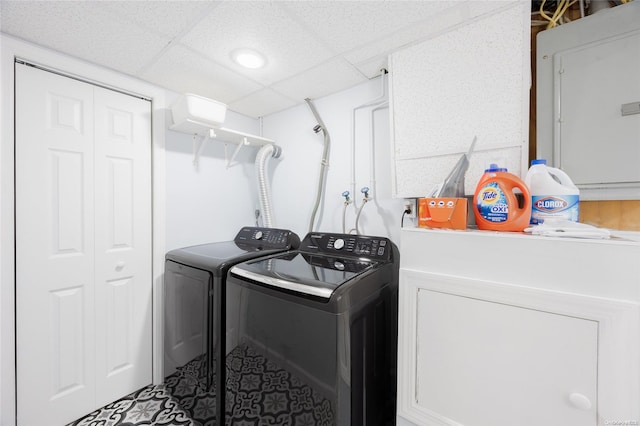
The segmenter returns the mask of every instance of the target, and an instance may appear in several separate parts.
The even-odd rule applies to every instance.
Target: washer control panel
[[[312,252],[330,254],[339,254],[343,256],[356,256],[379,260],[390,260],[392,255],[392,243],[388,238],[345,234],[317,233],[310,233],[305,238],[301,244],[301,249]]]

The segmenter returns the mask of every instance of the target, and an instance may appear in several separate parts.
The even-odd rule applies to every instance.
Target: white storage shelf
[[[194,157],[193,162],[194,166],[198,166],[198,161],[206,143],[210,138],[237,145],[230,158],[225,145],[226,166],[230,167],[243,146],[261,146],[269,144],[275,145],[275,141],[258,136],[221,127],[226,118],[227,106],[220,102],[193,94],[187,93],[176,100],[171,107],[173,122],[169,129],[176,131],[193,135],[193,149]],[[196,147],[198,135],[202,137],[199,147]]]
[[[215,128],[191,119],[186,120],[173,124],[169,129],[194,135],[194,156],[193,163],[197,166],[199,158],[206,143],[210,139],[219,140],[226,143],[230,143],[238,145],[230,156],[225,149],[226,159],[226,166],[230,167],[243,146],[249,146],[260,147],[269,144],[276,145],[275,141],[267,138],[222,127]],[[202,136],[199,147],[196,148],[196,136]]]
[[[225,142],[237,144],[256,146],[261,146],[267,144],[275,144],[275,141],[267,138],[222,127],[211,127],[191,119],[187,119],[180,123],[174,124],[169,129],[180,132],[207,137]]]
[[[640,243],[636,241],[566,239],[533,236],[517,233],[404,229],[402,233],[399,311],[398,424],[435,425],[595,425],[626,421],[637,423],[640,419],[640,283]]]

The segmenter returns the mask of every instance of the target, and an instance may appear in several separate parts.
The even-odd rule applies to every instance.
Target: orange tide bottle
[[[501,168],[492,163],[480,179],[476,188],[473,204],[474,214],[478,228],[484,230],[506,231],[519,232],[528,227],[531,213],[531,196],[526,184],[517,176],[508,172],[506,168]],[[516,195],[516,191],[523,193],[523,204],[521,207]]]

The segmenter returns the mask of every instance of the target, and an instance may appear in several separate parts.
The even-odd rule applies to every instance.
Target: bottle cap
[[[532,167],[534,165],[541,164],[546,165],[547,163],[546,159],[533,159],[531,163]]]
[[[497,165],[498,164],[491,163],[488,169],[485,169],[485,173],[500,172],[507,172],[507,168],[502,168]]]

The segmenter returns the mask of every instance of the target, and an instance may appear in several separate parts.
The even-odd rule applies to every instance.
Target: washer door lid
[[[317,282],[313,285],[297,282],[274,276],[270,276],[259,273],[235,266],[231,269],[231,273],[237,276],[256,282],[272,287],[275,287],[300,293],[311,295],[325,299],[329,299],[333,293],[335,287],[324,284],[321,282]]]

